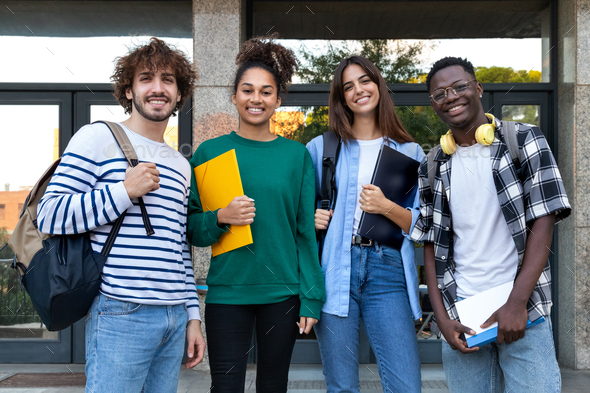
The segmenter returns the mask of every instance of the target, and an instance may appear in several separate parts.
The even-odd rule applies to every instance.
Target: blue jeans
[[[415,329],[406,288],[404,272],[400,252],[392,248],[377,245],[370,247],[352,246],[349,308],[348,317],[340,317],[322,312],[320,322],[314,327],[318,338],[328,393],[337,392],[360,392],[358,353],[360,321],[362,318],[369,341],[377,360],[378,369],[384,391],[388,393],[399,392],[409,393],[421,391],[420,364]]]
[[[143,305],[121,301],[99,294],[94,300],[85,322],[86,346],[86,363],[85,370],[87,378],[86,392],[101,393],[139,393],[143,391],[147,393],[177,393],[179,370],[184,350],[187,319],[186,305],[163,306]]]
[[[495,342],[481,346],[478,352],[463,354],[457,350],[452,350],[447,342],[443,342],[442,355],[445,373],[449,389],[453,393],[470,393],[474,392],[489,393],[515,392],[556,393],[561,392],[561,376],[556,357],[550,318],[546,316],[546,321],[541,323],[526,330],[524,338],[512,343],[499,344]]]

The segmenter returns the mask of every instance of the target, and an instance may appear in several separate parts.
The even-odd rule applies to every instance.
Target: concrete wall
[[[204,141],[230,132],[238,128],[238,115],[234,106],[231,102],[231,88],[235,74],[235,58],[242,43],[245,39],[245,0],[220,0],[213,2],[206,0],[193,0],[194,28],[194,61],[199,69],[200,79],[194,94],[193,118],[194,124],[194,150]],[[210,248],[193,248],[193,263],[195,271],[195,279],[206,278],[208,272],[210,260]],[[208,354],[204,361],[196,369],[209,369]],[[200,294],[201,316],[204,322],[204,296]]]
[[[558,136],[559,164],[567,192],[573,207],[573,215],[559,226],[559,266],[557,279],[559,292],[557,306],[559,312],[558,359],[563,365],[577,369],[590,369],[590,273],[589,269],[590,245],[590,177],[588,173],[590,163],[590,0],[559,0],[558,5],[558,115],[559,121]]]

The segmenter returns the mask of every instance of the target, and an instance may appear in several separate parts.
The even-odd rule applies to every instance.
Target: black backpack
[[[336,202],[337,192],[335,175],[336,171],[336,166],[340,151],[341,145],[341,140],[337,135],[330,131],[326,131],[323,135],[322,178],[320,188],[320,204],[319,208],[325,210],[329,210],[334,208]],[[318,240],[319,256],[321,265],[321,258],[323,249],[323,245],[327,230],[322,230],[317,233]]]
[[[91,245],[89,233],[58,235],[48,235],[40,232],[37,225],[38,204],[62,158],[52,164],[35,185],[26,200],[17,225],[8,243],[15,255],[11,267],[18,271],[21,286],[26,288],[35,309],[48,330],[55,331],[65,329],[86,315],[101,285],[101,273],[125,217],[125,212],[113,222],[112,228],[100,253],[94,252]],[[139,163],[134,150],[123,129],[117,123],[99,122],[108,126],[132,168]],[[138,198],[143,220],[148,236],[154,233],[142,198]]]

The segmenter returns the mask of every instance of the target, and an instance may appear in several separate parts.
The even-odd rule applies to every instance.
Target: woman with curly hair
[[[298,62],[291,50],[273,42],[275,35],[268,38],[254,38],[244,43],[236,58],[237,70],[234,82],[232,100],[239,114],[239,128],[229,134],[203,142],[190,160],[193,168],[234,148],[245,195],[235,197],[225,208],[204,212],[193,173],[188,214],[188,239],[191,244],[201,247],[213,245],[228,229],[228,225],[251,225],[253,244],[212,257],[207,279],[208,289],[205,314],[213,392],[244,392],[247,357],[251,350],[252,333],[255,326],[257,345],[257,393],[286,392],[290,360],[297,334],[303,332],[308,333],[320,317],[320,312],[325,299],[324,281],[318,260],[314,224],[315,176],[311,158],[305,147],[299,143],[273,134],[270,130],[270,119],[281,102],[280,91],[285,90],[298,66]]]
[[[419,197],[416,192],[412,207],[406,209],[385,197],[380,188],[370,184],[381,146],[385,144],[403,154],[419,162],[425,156],[421,148],[406,131],[397,117],[385,81],[374,64],[359,55],[342,60],[337,68],[332,82],[329,103],[329,128],[342,140],[335,175],[337,190],[336,204],[329,210],[316,209],[315,224],[317,230],[327,230],[322,251],[322,268],[325,274],[327,298],[321,313],[321,320],[314,328],[318,338],[328,392],[360,392],[358,359],[359,329],[361,318],[376,359],[384,392],[421,392],[420,364],[413,320],[421,317],[418,295],[418,279],[414,256],[414,246],[408,235],[419,215]],[[381,244],[369,238],[361,237],[358,233],[362,212],[382,215],[395,223],[399,228],[398,246]],[[318,191],[322,173],[323,137],[316,137],[308,145],[316,170]]]

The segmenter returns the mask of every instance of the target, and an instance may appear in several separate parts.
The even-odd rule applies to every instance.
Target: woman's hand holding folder
[[[363,189],[359,197],[360,209],[365,212],[371,214],[380,214],[392,221],[408,234],[410,230],[412,219],[412,215],[410,211],[400,206],[386,197],[380,187],[372,184],[362,185]]]
[[[256,208],[254,206],[254,199],[248,197],[244,195],[235,197],[225,208],[219,209],[217,216],[219,226],[228,225],[235,225],[242,226],[252,224],[254,220]]]

